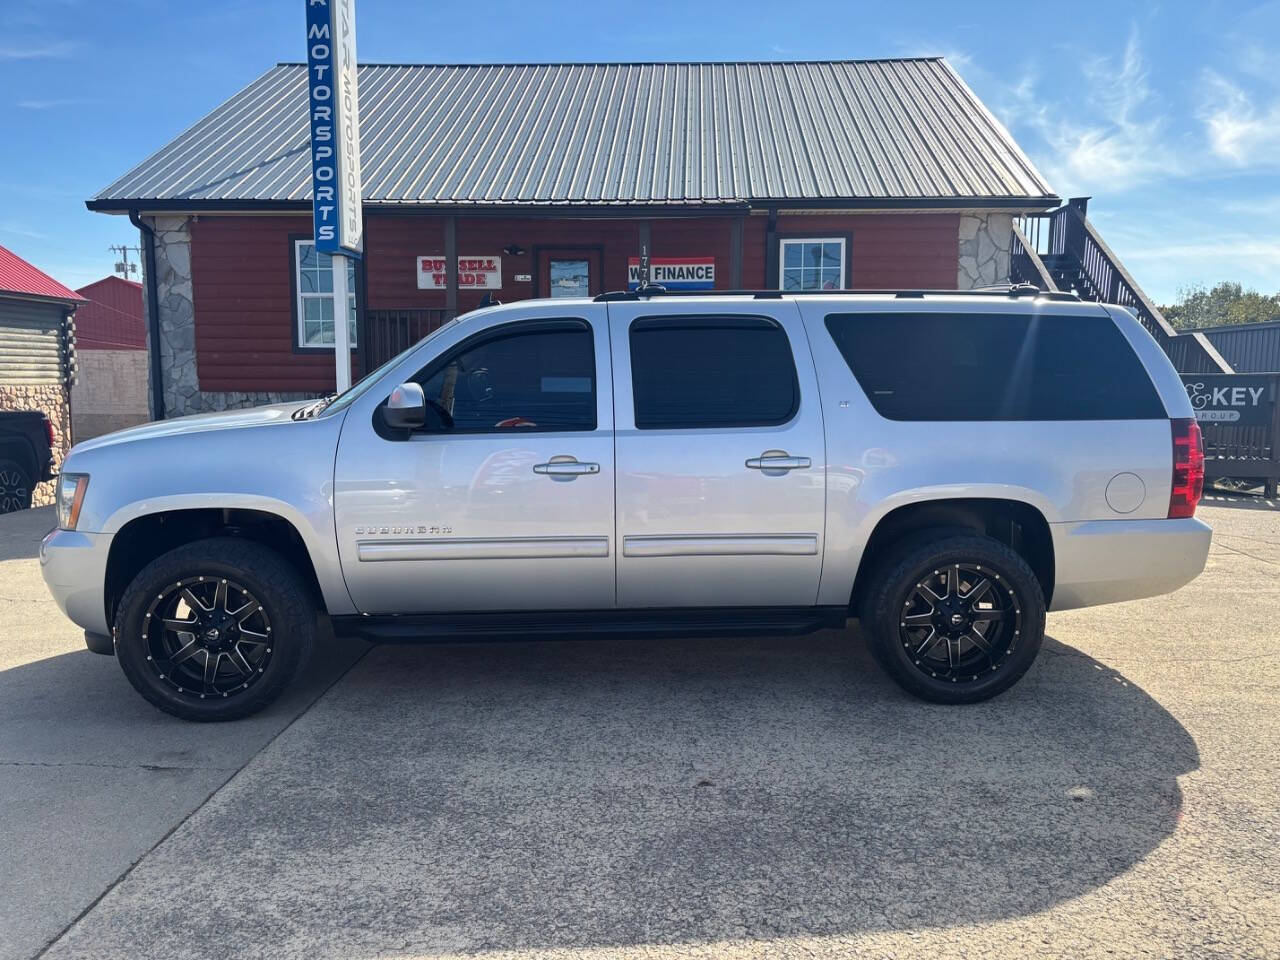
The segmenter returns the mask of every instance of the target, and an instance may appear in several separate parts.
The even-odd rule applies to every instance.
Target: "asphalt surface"
[[[113,659],[87,652],[81,632],[61,614],[50,597],[39,573],[38,543],[55,522],[52,506],[0,517],[0,959],[30,957],[55,937],[155,844],[194,811],[316,699],[364,650],[363,645],[337,644],[328,635],[318,648],[307,675],[272,708],[245,722],[232,725],[188,725],[161,714],[135,694]]]
[[[0,517],[0,589],[0,956],[29,956],[54,937],[46,957],[952,957],[1280,957],[1280,510],[1242,501],[1201,508],[1217,534],[1206,574],[1172,597],[1052,615],[1042,657],[1017,687],[990,703],[955,710],[909,700],[874,667],[855,629],[796,639],[488,644],[373,649],[331,648],[303,689],[259,720],[213,727],[183,724],[155,712],[131,692],[112,660],[85,653],[39,582],[33,544],[49,521]]]

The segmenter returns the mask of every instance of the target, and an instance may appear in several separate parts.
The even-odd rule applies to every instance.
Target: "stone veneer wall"
[[[1012,215],[1000,212],[961,213],[959,224],[957,289],[969,289],[1007,282],[1010,274],[1010,252]]]
[[[54,448],[55,472],[71,447],[71,431],[69,404],[66,387],[58,384],[12,385],[0,386],[0,410],[40,410],[48,416],[53,426],[55,439]],[[55,495],[54,483],[49,481],[37,484],[33,491],[33,506],[53,504]]]
[[[280,392],[202,391],[199,385],[195,339],[195,324],[192,281],[190,218],[181,216],[158,216],[150,219],[156,238],[156,264],[160,335],[160,354],[166,418],[313,398],[318,394],[302,392]],[[143,278],[144,318],[147,314],[147,284]],[[150,348],[150,327],[148,323],[148,348]]]

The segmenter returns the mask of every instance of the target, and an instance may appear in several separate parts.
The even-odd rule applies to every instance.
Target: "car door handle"
[[[807,469],[811,467],[811,459],[807,457],[779,454],[770,452],[759,457],[751,458],[745,461],[746,467],[767,472],[784,472],[796,469]]]
[[[600,464],[593,462],[581,462],[568,458],[562,459],[554,458],[550,461],[533,465],[533,470],[535,474],[548,475],[554,477],[571,477],[586,475],[598,474],[600,470]]]

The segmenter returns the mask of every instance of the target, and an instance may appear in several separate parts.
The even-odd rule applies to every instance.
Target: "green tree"
[[[1161,307],[1161,311],[1173,327],[1183,330],[1224,325],[1263,322],[1280,318],[1280,293],[1268,296],[1253,289],[1246,289],[1239,283],[1223,281],[1210,289],[1201,284],[1179,288],[1176,303]]]

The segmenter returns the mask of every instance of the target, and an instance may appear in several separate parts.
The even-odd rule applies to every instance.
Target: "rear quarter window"
[[[913,314],[831,314],[825,319],[828,332],[876,411],[888,419],[920,421],[1164,419],[1168,414],[1146,371],[1112,318],[1106,315],[921,313]]]

